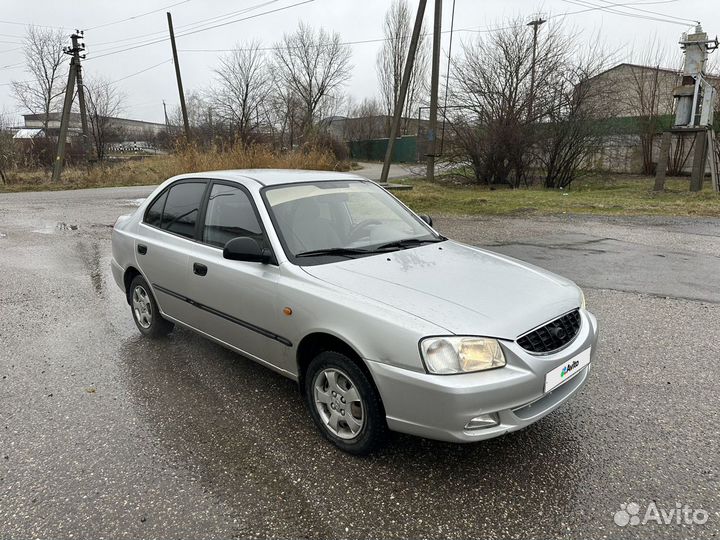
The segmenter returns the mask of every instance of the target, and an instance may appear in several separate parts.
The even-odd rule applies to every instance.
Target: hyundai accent
[[[133,214],[119,217],[112,234],[112,273],[126,297],[139,332],[153,339],[169,333],[177,323],[296,381],[314,422],[326,438],[345,451],[364,455],[382,444],[390,430],[446,441],[475,442],[518,430],[547,415],[575,394],[587,381],[599,334],[595,317],[586,310],[583,293],[573,282],[536,267],[486,250],[449,240],[433,229],[430,217],[417,215],[386,190],[359,175],[330,172],[270,170],[240,170],[187,174],[171,178],[158,187]]]

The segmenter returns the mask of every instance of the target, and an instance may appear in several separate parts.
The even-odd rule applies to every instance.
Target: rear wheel
[[[305,377],[305,396],[313,419],[324,436],[344,451],[358,455],[368,454],[382,445],[387,435],[387,428],[384,411],[380,397],[374,386],[362,369],[344,354],[332,351],[324,351],[311,361]]]
[[[174,324],[166,320],[161,316],[156,302],[149,286],[145,279],[140,274],[132,280],[129,290],[130,302],[133,318],[137,327],[143,335],[153,338],[161,337],[168,334],[173,329]]]

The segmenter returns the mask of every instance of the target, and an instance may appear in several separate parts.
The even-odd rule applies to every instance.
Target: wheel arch
[[[355,348],[344,339],[336,335],[322,331],[315,331],[304,336],[298,344],[296,351],[296,359],[297,365],[298,381],[301,393],[304,393],[305,381],[305,374],[310,363],[320,352],[331,351],[343,354],[352,360],[365,374],[380,396],[379,390],[369,369],[362,357]]]
[[[131,304],[130,286],[134,278],[139,275],[142,275],[138,269],[133,266],[128,266],[123,275],[123,280],[126,297],[126,299],[129,305]]]

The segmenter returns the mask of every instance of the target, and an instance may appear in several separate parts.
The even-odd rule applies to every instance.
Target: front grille
[[[560,349],[569,343],[576,337],[581,325],[581,317],[578,309],[576,309],[520,337],[517,341],[520,346],[531,353],[542,354],[546,354]]]

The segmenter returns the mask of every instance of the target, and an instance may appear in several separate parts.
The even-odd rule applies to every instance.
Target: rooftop
[[[289,169],[239,169],[236,170],[212,171],[182,175],[183,177],[237,181],[251,179],[264,186],[309,182],[319,182],[343,180],[359,180],[364,181],[368,179],[356,174],[331,171],[299,170]]]

